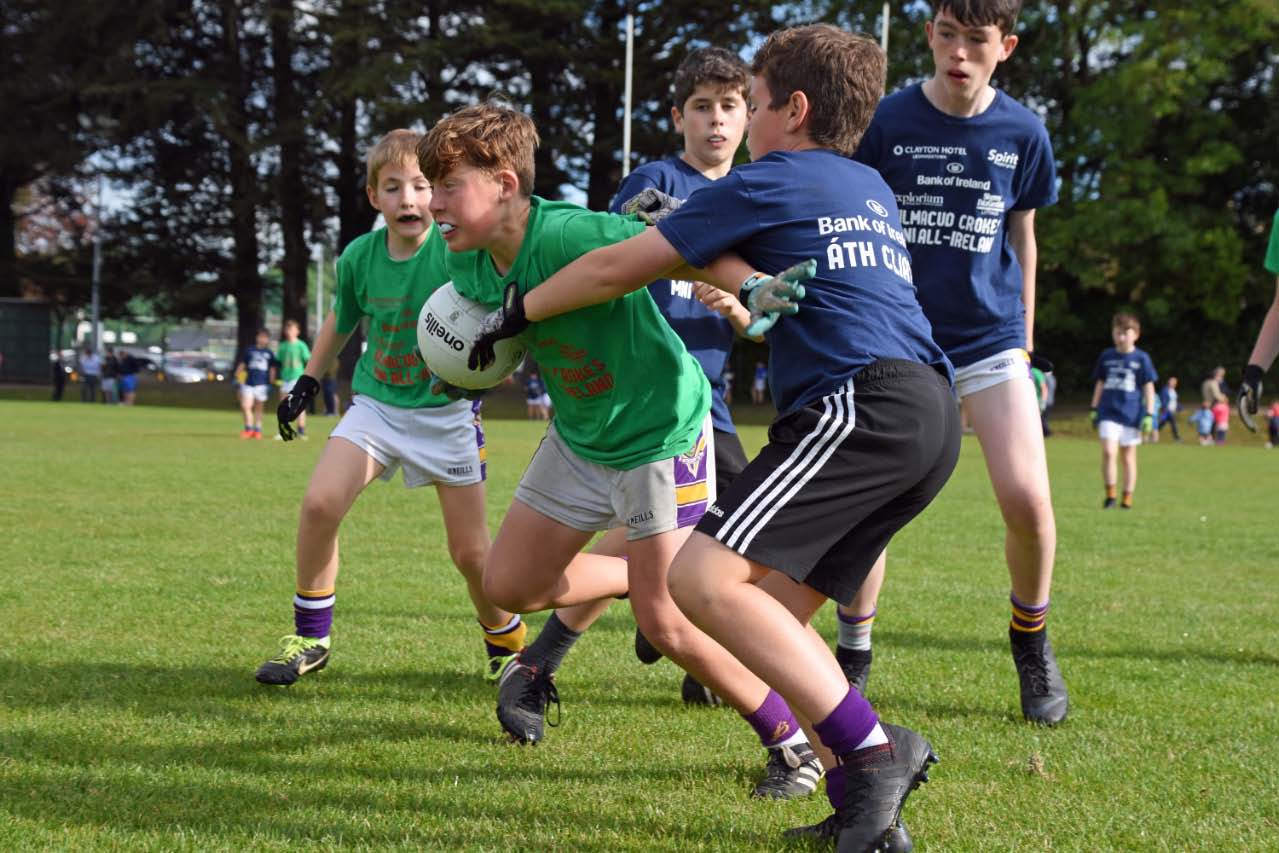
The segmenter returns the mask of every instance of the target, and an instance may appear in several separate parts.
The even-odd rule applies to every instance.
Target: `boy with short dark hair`
[[[1131,509],[1137,477],[1137,449],[1144,435],[1153,433],[1157,376],[1149,355],[1135,346],[1140,334],[1140,323],[1134,314],[1121,312],[1114,316],[1112,323],[1113,346],[1100,353],[1092,373],[1095,385],[1090,406],[1090,417],[1097,430],[1102,446],[1102,470],[1105,489],[1104,510],[1116,506],[1116,455],[1121,459],[1124,471],[1123,493],[1119,503],[1120,509]]]
[[[295,631],[283,638],[280,651],[256,670],[259,683],[286,685],[328,664],[338,569],[338,528],[356,499],[374,479],[390,480],[402,468],[407,489],[435,484],[451,559],[465,579],[486,647],[485,677],[494,681],[501,666],[521,649],[527,630],[520,618],[492,604],[483,594],[481,575],[489,544],[485,495],[485,447],[478,402],[454,401],[432,389],[432,377],[416,352],[416,320],[427,297],[448,280],[444,246],[427,210],[432,188],[418,168],[415,149],[421,134],[402,129],[388,132],[368,152],[365,189],[371,206],[382,214],[386,225],[352,241],[338,258],[336,302],[318,334],[307,365],[277,409],[280,435],[286,441],[296,437],[290,423],[298,419],[321,388],[316,376],[322,376],[363,318],[370,318],[368,346],[357,361],[352,382],[353,399],[318,459],[302,503],[297,533]]]
[[[237,361],[234,371],[237,375],[243,373],[244,378],[239,387],[239,399],[244,425],[240,438],[261,440],[264,405],[278,369],[278,362],[275,355],[269,348],[270,334],[266,328],[257,330],[254,346],[244,349]]]
[[[652,644],[743,714],[766,748],[787,750],[796,757],[811,754],[808,742],[786,703],[759,679],[689,621],[669,597],[666,577],[669,563],[714,495],[714,439],[709,417],[710,387],[706,377],[657,309],[647,288],[508,330],[521,336],[541,371],[555,408],[547,433],[520,482],[484,569],[484,589],[493,600],[517,612],[567,607],[627,593],[637,623]],[[417,149],[423,171],[436,187],[430,208],[449,247],[449,272],[460,293],[484,303],[517,305],[557,271],[593,248],[617,243],[646,230],[641,221],[532,196],[534,150],[539,139],[530,119],[506,105],[488,103],[461,109],[437,123]],[[543,738],[546,707],[560,701],[552,674],[578,634],[553,615],[535,642],[502,671],[497,719],[514,741],[535,742]],[[628,560],[581,552],[597,530],[626,527]],[[800,761],[814,789],[821,766]],[[659,272],[693,275],[673,264]]]
[[[809,620],[827,598],[849,602],[892,535],[925,507],[945,483],[958,458],[960,431],[947,358],[935,343],[914,292],[910,262],[892,194],[876,172],[850,159],[882,93],[887,60],[874,42],[825,24],[774,32],[754,58],[748,143],[752,161],[698,192],[649,231],[582,257],[520,300],[509,300],[473,350],[485,355],[492,342],[522,327],[631,291],[686,264],[705,268],[696,275],[738,294],[754,316],[779,315],[768,331],[773,394],[780,413],[769,430],[769,443],[709,509],[671,567],[669,591],[684,612],[766,684],[759,699],[779,695],[813,723],[820,740],[839,758],[827,771],[827,792],[836,814],[801,833],[837,839],[839,851],[870,851],[887,842],[906,798],[936,759],[928,742],[914,731],[880,723],[869,703],[850,686],[830,651],[814,634]],[[816,257],[817,275],[797,286],[781,273]],[[729,275],[745,267],[749,274],[739,286]]]
[[[895,193],[913,262],[919,297],[937,340],[956,368],[956,391],[980,444],[1006,529],[1002,548],[1010,576],[1010,647],[1018,675],[1023,716],[1032,723],[1057,724],[1066,718],[1069,698],[1046,630],[1056,539],[1042,424],[1029,371],[1032,360],[1045,372],[1052,371],[1048,360],[1033,356],[1037,250],[1034,228],[1035,210],[1056,202],[1054,159],[1046,130],[1038,116],[989,83],[997,67],[1011,56],[1019,40],[1014,30],[1021,0],[940,0],[924,29],[934,62],[934,76],[884,98],[854,157],[878,170]],[[853,612],[874,612],[876,589],[859,594]]]

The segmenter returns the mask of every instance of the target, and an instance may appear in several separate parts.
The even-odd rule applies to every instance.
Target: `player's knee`
[[[339,496],[321,489],[307,491],[303,499],[301,513],[304,520],[312,523],[335,527],[341,522],[345,511],[345,503]]]
[[[1030,491],[1018,494],[1017,500],[1008,502],[1003,508],[1003,514],[1006,525],[1016,535],[1028,538],[1045,539],[1055,535],[1055,522],[1050,497]]]
[[[469,579],[479,580],[483,575],[488,549],[487,545],[473,542],[461,543],[449,542],[449,552],[451,560],[462,575]]]
[[[547,608],[532,595],[528,589],[521,584],[519,579],[497,571],[485,569],[482,578],[482,587],[484,598],[493,605],[512,613],[526,613]]]
[[[665,655],[674,659],[678,659],[688,644],[690,630],[695,630],[689,622],[676,613],[665,614],[640,611],[635,614],[638,627],[648,641]]]
[[[708,606],[710,590],[705,582],[706,573],[697,571],[693,563],[681,559],[677,556],[668,570],[667,583],[668,591],[680,610],[686,613],[696,613]]]

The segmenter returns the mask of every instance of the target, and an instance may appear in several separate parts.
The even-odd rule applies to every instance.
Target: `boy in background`
[[[748,144],[752,161],[698,192],[648,231],[580,258],[521,299],[506,302],[499,322],[477,340],[474,353],[486,353],[492,341],[626,294],[687,265],[704,268],[695,276],[735,293],[767,330],[772,388],[779,415],[769,429],[769,442],[726,491],[716,498],[670,568],[669,592],[687,616],[749,668],[753,684],[730,685],[763,708],[782,697],[806,718],[835,758],[827,763],[827,794],[836,812],[826,821],[801,833],[837,839],[840,852],[882,850],[909,794],[936,759],[926,739],[909,729],[881,723],[869,704],[851,685],[809,621],[827,598],[849,603],[891,536],[926,506],[945,483],[957,460],[960,432],[947,359],[932,338],[912,283],[910,262],[892,193],[876,172],[850,159],[883,91],[886,58],[873,41],[821,24],[774,32],[753,59]],[[778,274],[816,258],[816,274],[801,286]]]
[[[1177,415],[1179,411],[1178,377],[1170,376],[1160,392],[1158,398],[1160,414],[1153,436],[1157,442],[1160,431],[1166,423],[1170,426],[1173,439],[1177,442],[1181,441],[1177,419]]]
[[[234,371],[237,376],[243,375],[238,391],[238,395],[244,423],[240,438],[262,440],[262,423],[264,406],[275,378],[278,365],[275,355],[269,348],[270,332],[262,327],[256,333],[254,346],[246,348],[237,360]]]
[[[283,332],[284,336],[278,347],[277,358],[279,365],[279,393],[281,400],[287,397],[302,374],[312,354],[306,342],[299,339],[300,326],[296,320],[290,319],[285,322]],[[306,413],[304,409],[299,415],[297,421],[297,434],[299,438],[305,439]],[[283,435],[277,434],[276,439],[282,439]]]
[[[1215,444],[1224,445],[1227,438],[1229,426],[1230,406],[1226,401],[1221,400],[1214,403],[1211,408],[1213,419],[1213,439]]]
[[[1200,408],[1187,418],[1196,429],[1200,446],[1211,446],[1213,442],[1213,435],[1214,419],[1211,404],[1207,401],[1203,401]]]
[[[436,124],[418,148],[422,169],[436,188],[430,208],[449,247],[449,275],[460,293],[485,304],[505,306],[487,317],[483,328],[509,317],[503,337],[521,336],[545,379],[555,409],[546,434],[519,483],[484,570],[484,590],[495,601],[516,612],[568,607],[626,594],[639,627],[653,645],[738,710],[768,750],[787,748],[798,757],[812,752],[792,712],[778,695],[761,704],[769,689],[725,649],[693,625],[675,605],[667,589],[668,564],[714,495],[714,458],[709,382],[643,288],[538,322],[520,322],[519,305],[557,271],[596,247],[612,245],[644,231],[644,222],[532,196],[533,166],[538,137],[531,119],[508,106],[488,103],[456,111]],[[535,642],[504,668],[499,685],[497,720],[514,741],[542,740],[547,706],[560,700],[552,674],[578,634],[553,614]],[[581,551],[596,531],[625,526],[627,560]],[[821,775],[819,763],[800,760],[812,791]],[[492,351],[474,347],[470,366],[492,362]],[[642,284],[661,277],[656,269]]]
[[[383,215],[385,225],[350,242],[337,262],[337,301],[318,334],[308,364],[278,408],[280,436],[286,441],[296,437],[291,426],[321,389],[316,377],[324,374],[362,318],[370,317],[368,346],[355,365],[352,403],[329,437],[303,497],[297,534],[294,633],[284,636],[279,652],[256,670],[259,683],[285,685],[328,665],[338,569],[338,528],[358,496],[377,477],[389,481],[401,467],[406,488],[435,484],[452,562],[463,576],[479,622],[487,656],[485,676],[494,681],[501,666],[523,646],[526,630],[521,618],[493,605],[483,594],[481,574],[489,546],[485,497],[485,448],[478,403],[452,400],[431,390],[431,375],[416,353],[416,322],[422,304],[448,277],[444,263],[445,248],[427,210],[432,189],[417,167],[416,146],[421,134],[394,129],[370,149],[367,162],[366,191],[370,204]]]
[[[1065,719],[1068,709],[1067,690],[1049,639],[1046,624],[1057,541],[1041,417],[1029,371],[1031,363],[1050,373],[1048,360],[1029,355],[1034,349],[1037,248],[1034,227],[1035,210],[1057,201],[1052,147],[1040,117],[989,84],[998,66],[1012,55],[1019,41],[1014,31],[1021,0],[941,0],[924,28],[935,68],[932,78],[884,98],[854,158],[878,170],[895,194],[911,256],[919,298],[937,341],[956,368],[956,392],[980,445],[1005,528],[1003,550],[1010,577],[1010,647],[1018,675],[1022,713],[1027,721],[1052,725]],[[872,582],[842,614],[850,621],[875,614],[878,590]]]
[[[1149,355],[1135,346],[1140,334],[1140,323],[1133,314],[1122,312],[1115,315],[1112,322],[1113,347],[1105,350],[1099,355],[1092,373],[1095,384],[1090,406],[1090,418],[1096,429],[1102,445],[1102,470],[1105,493],[1103,510],[1116,506],[1117,469],[1116,456],[1122,461],[1124,478],[1120,509],[1131,509],[1137,477],[1137,449],[1144,437],[1153,431],[1155,412],[1155,383],[1157,376]]]

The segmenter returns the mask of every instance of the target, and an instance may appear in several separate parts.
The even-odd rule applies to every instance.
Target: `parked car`
[[[206,381],[223,381],[229,370],[229,365],[207,353],[199,352],[171,352],[164,355],[161,368],[167,381],[182,383],[190,383]]]

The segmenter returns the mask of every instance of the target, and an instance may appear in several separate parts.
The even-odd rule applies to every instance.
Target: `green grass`
[[[345,523],[333,663],[292,689],[261,688],[251,673],[291,628],[292,552],[298,502],[322,443],[240,442],[235,411],[0,403],[0,849],[255,850],[366,848],[505,850],[784,850],[780,830],[825,816],[824,800],[762,804],[746,797],[764,754],[732,712],[683,708],[673,665],[640,666],[631,654],[632,620],[620,602],[576,646],[560,675],[563,723],[537,748],[516,748],[499,740],[491,688],[481,680],[482,650],[462,584],[447,560],[433,492],[375,483]],[[1050,625],[1071,693],[1071,718],[1054,731],[1021,723],[1006,636],[1007,596],[1001,525],[976,444],[967,438],[958,470],[939,500],[894,542],[877,625],[870,697],[884,717],[927,733],[943,760],[906,809],[919,850],[1272,850],[1279,846],[1279,633],[1274,517],[1279,450],[1163,444],[1142,449],[1137,509],[1102,513],[1096,442],[1059,436],[1049,444],[1060,541]],[[496,528],[540,430],[524,420],[490,420],[490,524]],[[748,449],[763,443],[761,427],[743,431]],[[818,626],[834,636],[829,607]]]

